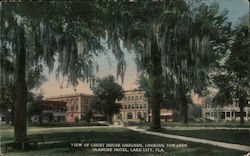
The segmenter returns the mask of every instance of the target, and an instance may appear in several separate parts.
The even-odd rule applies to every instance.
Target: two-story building
[[[211,103],[204,103],[202,107],[202,117],[206,119],[217,121],[219,120],[230,121],[239,121],[240,119],[240,110],[239,103],[238,99],[235,99],[234,101],[233,99],[233,103],[225,106],[214,105]],[[245,121],[249,121],[250,119],[250,99],[248,99],[248,104],[245,108],[244,106],[244,119]]]

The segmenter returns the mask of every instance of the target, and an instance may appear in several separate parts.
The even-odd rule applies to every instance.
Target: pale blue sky
[[[73,87],[66,87],[66,84],[62,89],[59,87],[59,83],[55,78],[55,73],[53,73],[48,76],[48,81],[44,84],[37,90],[34,90],[34,92],[38,92],[41,88],[45,93],[45,97],[60,95],[65,94],[76,93],[74,92],[80,93],[91,93],[91,90],[89,88],[89,84],[80,82],[78,86],[76,88],[75,86],[76,91],[75,92]],[[249,5],[247,1],[245,0],[204,0],[204,2],[208,4],[212,2],[217,1],[219,4],[221,10],[227,9],[229,11],[228,15],[230,22],[231,20],[234,25],[238,22],[238,19],[244,15],[248,14],[249,10]],[[125,59],[127,64],[127,68],[123,86],[125,90],[131,89],[135,89],[137,87],[136,84],[137,73],[136,66],[134,61],[135,57],[136,56],[132,53],[125,52]],[[100,72],[96,75],[100,77],[105,76],[110,74],[115,75],[116,75],[116,62],[114,56],[110,55],[109,56],[103,55],[98,57],[97,62],[98,62],[100,67]],[[47,71],[45,74],[48,75]],[[120,83],[120,79],[118,82]]]

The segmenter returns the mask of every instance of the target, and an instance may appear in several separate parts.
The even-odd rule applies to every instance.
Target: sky
[[[88,83],[79,82],[78,86],[74,87],[70,86],[66,86],[66,81],[61,89],[60,85],[62,81],[58,81],[55,77],[56,77],[54,72],[53,72],[49,74],[47,68],[44,73],[48,80],[47,82],[42,85],[38,88],[33,90],[34,93],[37,93],[41,91],[44,93],[45,98],[59,95],[77,93],[89,93],[91,94],[92,92],[89,87]],[[215,1],[218,2],[221,12],[225,9],[229,10],[228,14],[229,20],[235,25],[239,22],[239,18],[243,16],[244,15],[248,14],[249,10],[249,5],[247,1],[248,0],[203,0],[204,2],[208,4]],[[136,82],[137,76],[137,70],[135,62],[135,56],[132,52],[128,53],[130,52],[125,51],[126,71],[126,73],[124,78],[124,82],[125,83],[121,84],[121,80],[119,78],[117,82],[123,86],[124,90],[129,90],[137,88]],[[97,57],[97,61],[99,65],[99,72],[97,73],[97,77],[102,77],[111,74],[115,76],[116,74],[116,61],[114,57],[111,53],[112,52],[107,52],[112,55],[105,56],[107,55],[102,55]]]

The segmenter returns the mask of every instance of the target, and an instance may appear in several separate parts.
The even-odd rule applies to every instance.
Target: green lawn
[[[5,153],[5,155],[22,156],[34,156],[45,155],[53,156],[76,155],[128,155],[128,153],[116,152],[117,153],[101,152],[94,152],[90,149],[78,148],[74,148],[70,147],[70,142],[80,142],[103,143],[159,143],[178,144],[182,143],[187,144],[188,147],[184,148],[164,148],[165,152],[161,153],[154,152],[148,153],[141,153],[144,155],[152,155],[183,156],[223,156],[225,155],[230,156],[243,155],[244,152],[220,148],[208,145],[194,143],[165,138],[143,134],[136,132],[131,131],[125,128],[118,128],[106,127],[92,128],[70,127],[64,128],[60,127],[56,128],[43,128],[33,127],[28,129],[28,138],[39,141],[38,150],[23,152],[15,152]],[[2,139],[2,143],[11,141],[13,137],[13,130],[9,128],[5,127],[0,127]],[[141,155],[138,153],[129,153],[129,155]]]
[[[222,122],[190,122],[186,124],[184,124],[180,122],[163,122],[161,123],[162,127],[229,127],[227,128],[233,127],[237,127],[250,128],[250,122],[245,122],[245,124],[243,125],[239,125],[241,124],[237,121],[228,122],[224,122],[220,121]],[[145,126],[147,127],[151,124],[147,122],[142,123],[144,122],[138,123],[132,123],[131,121],[130,125],[139,126]]]
[[[88,123],[84,121],[81,121],[77,122],[71,122],[73,123],[67,122],[56,122],[44,123],[41,125],[38,123],[29,123],[30,126],[35,127],[74,127],[89,126],[108,126],[107,124],[95,122]]]
[[[248,130],[164,130],[163,132],[165,133],[179,135],[192,137],[205,139],[219,141],[230,143],[234,143],[239,144],[246,145],[250,146],[250,131]]]

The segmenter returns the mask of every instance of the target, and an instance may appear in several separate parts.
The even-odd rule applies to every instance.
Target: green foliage
[[[1,48],[7,49],[10,53],[15,54],[15,50],[7,45],[15,44],[11,38],[15,37],[16,29],[16,25],[21,26],[21,28],[25,30],[25,39],[28,44],[25,44],[27,62],[33,69],[41,71],[40,66],[46,64],[52,72],[55,60],[54,56],[58,53],[58,59],[59,65],[56,71],[64,76],[68,77],[68,81],[74,85],[78,84],[78,80],[89,80],[89,78],[93,78],[93,63],[92,58],[94,54],[98,54],[98,50],[102,50],[102,46],[100,44],[100,39],[104,33],[103,27],[101,24],[99,15],[102,11],[97,8],[96,2],[87,2],[83,3],[75,2],[68,2],[42,3],[33,2],[29,3],[3,3],[1,11],[3,15],[1,24],[2,34],[2,42],[3,44]],[[83,11],[80,6],[84,4],[85,9]]]
[[[235,36],[233,44],[231,48],[231,52],[226,64],[228,66],[228,70],[232,76],[233,80],[234,78],[235,83],[239,88],[241,91],[246,92],[249,90],[250,80],[249,76],[250,66],[249,58],[250,56],[250,47],[249,49],[250,41],[250,36],[248,27],[245,25],[239,25],[239,26],[235,28]]]
[[[74,119],[74,122],[79,122],[79,120],[80,122],[79,117],[76,116]]]
[[[236,102],[238,102],[240,110],[240,123],[243,124],[244,122],[244,107],[248,105],[248,100],[250,84],[249,70],[250,64],[250,47],[249,49],[250,42],[249,27],[243,22],[235,28],[234,32],[234,36],[232,40],[232,45],[230,48],[230,52],[228,57],[222,67],[223,73],[217,73],[217,76],[215,78],[215,83],[219,90],[217,94],[214,99],[216,104],[231,104],[234,97]]]
[[[167,2],[163,3],[168,6],[156,6],[147,9],[147,4],[145,4],[145,10],[152,9],[153,13],[143,14],[146,18],[140,17],[133,27],[129,29],[129,33],[134,36],[131,39],[137,54],[137,63],[140,70],[148,72],[152,66],[151,62],[152,60],[148,50],[150,50],[149,45],[152,44],[152,38],[156,38],[159,47],[161,51],[160,55],[162,56],[161,62],[163,70],[162,75],[164,76],[162,84],[163,88],[164,99],[168,99],[167,105],[172,104],[179,104],[181,99],[189,92],[192,90],[196,93],[203,96],[207,94],[207,86],[210,85],[210,76],[212,69],[218,66],[218,60],[224,56],[230,44],[229,44],[231,36],[231,24],[227,18],[227,10],[220,13],[218,4],[214,3],[210,6],[201,3],[196,6],[188,5],[180,1],[176,1],[170,7]],[[139,77],[141,88],[147,92],[150,90],[150,83]],[[136,35],[138,34],[146,34],[144,35]],[[145,87],[149,87],[146,90]]]
[[[189,103],[188,106],[188,116],[189,120],[196,120],[200,118],[201,118],[201,112],[202,114],[201,107],[201,106],[191,103]]]
[[[243,24],[241,24],[236,27],[235,28],[234,33],[234,37],[232,41],[232,45],[230,49],[231,50],[229,56],[226,60],[224,64],[220,67],[220,69],[213,79],[215,85],[219,88],[219,92],[217,94],[214,99],[214,102],[217,104],[223,105],[232,103],[233,98],[236,98],[242,96],[248,92],[249,90],[250,81],[249,76],[249,66],[250,68],[249,61],[250,54],[249,45],[250,43],[248,27]]]
[[[39,115],[39,117],[42,113],[43,109],[42,107],[43,97],[42,95],[35,96],[37,95],[32,94],[28,97],[31,98],[27,101],[30,101],[28,107],[27,105],[27,110],[28,116],[29,118],[34,115]]]
[[[96,108],[104,112],[108,117],[112,117],[114,113],[118,113],[120,111],[121,105],[117,103],[117,100],[119,100],[123,98],[124,96],[124,91],[122,87],[117,83],[115,81],[113,76],[109,75],[101,79],[98,79],[96,83],[92,88],[92,90],[95,96],[97,97],[96,102]]]
[[[86,115],[85,118],[85,120],[88,122],[86,123],[90,123],[93,115],[91,110],[89,110]]]
[[[137,84],[139,89],[145,92],[145,97],[150,98],[151,98],[150,92],[152,88],[152,84],[150,83],[152,83],[149,78],[144,75],[145,74],[140,74],[138,79],[137,80]]]

